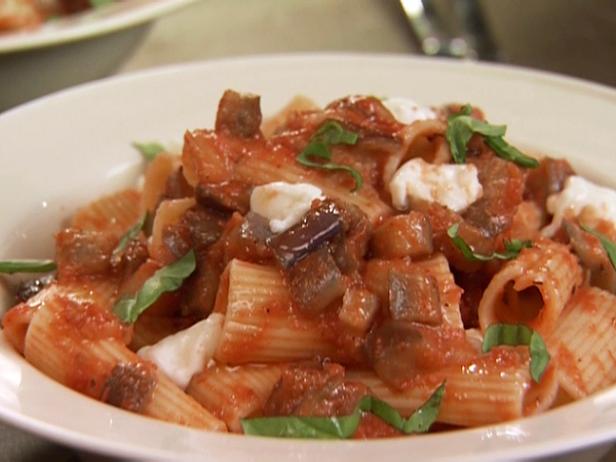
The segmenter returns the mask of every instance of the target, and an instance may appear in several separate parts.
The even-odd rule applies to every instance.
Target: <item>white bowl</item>
[[[355,93],[408,96],[422,103],[471,102],[483,108],[491,121],[508,124],[508,138],[554,156],[567,156],[578,170],[614,187],[613,173],[616,169],[613,126],[616,121],[616,90],[557,76],[499,66],[392,56],[330,55],[302,55],[227,60],[162,69],[86,85],[45,98],[0,115],[1,152],[0,191],[0,258],[51,256],[53,233],[77,205],[133,180],[142,168],[141,161],[129,144],[136,139],[180,143],[185,129],[212,126],[219,97],[226,87],[261,94],[265,114],[272,112],[300,92],[323,103],[336,97]],[[117,456],[156,460],[293,461],[445,460],[470,461],[516,460],[611,444],[616,438],[616,388],[608,389],[589,398],[531,418],[481,428],[379,441],[307,441],[257,438],[204,432],[164,423],[95,402],[52,381],[25,362],[0,335],[0,417],[9,423],[64,443]],[[0,303],[9,304],[8,293]]]
[[[149,28],[154,19],[195,0],[124,0],[117,3],[47,22],[37,29],[0,34],[0,112],[20,103],[69,86],[110,75],[134,50]]]

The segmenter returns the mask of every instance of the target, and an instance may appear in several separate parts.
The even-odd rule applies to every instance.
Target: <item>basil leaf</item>
[[[495,346],[502,345],[514,346],[523,345],[529,345],[533,330],[527,326],[523,325],[499,324],[493,324],[485,331],[482,347],[482,352],[487,353]]]
[[[445,390],[446,384],[445,380],[431,395],[425,403],[413,413],[405,423],[403,429],[403,433],[421,433],[426,432],[430,429],[431,425],[435,422],[439,412],[441,403]]]
[[[551,358],[546,346],[541,336],[534,330],[530,340],[529,347],[531,357],[530,368],[531,376],[535,382],[539,382]]]
[[[612,265],[616,270],[616,244],[614,243],[605,235],[584,225],[581,225],[582,229],[595,237],[599,240],[608,256]]]
[[[532,248],[532,241],[526,240],[513,239],[511,240],[507,240],[504,242],[505,250],[504,252],[495,252],[491,255],[496,259],[503,260],[509,260],[517,257],[523,248]]]
[[[526,168],[537,168],[540,162],[536,159],[526,155],[506,142],[501,136],[488,136],[484,139],[488,145],[495,153],[499,157]]]
[[[463,105],[459,112],[456,114],[453,115],[463,115],[470,116],[472,113],[472,107],[469,103],[465,103],[467,104]]]
[[[445,136],[450,148],[450,149],[454,163],[461,164],[465,162],[466,158],[467,145],[471,138],[473,133],[469,126],[463,123],[458,123],[457,118],[454,116],[449,118]]]
[[[540,334],[527,326],[519,324],[493,324],[485,331],[482,347],[482,351],[485,353],[489,352],[494,346],[501,345],[515,346],[524,345],[528,345],[531,359],[530,364],[530,370],[531,376],[535,382],[539,382],[550,360],[550,355],[544,342]]]
[[[345,130],[339,122],[333,120],[329,120],[322,125],[312,137],[310,142],[320,142],[327,145],[336,144],[345,144],[354,145],[358,140],[358,134]]]
[[[352,436],[360,423],[361,413],[356,409],[350,416],[336,417],[299,417],[295,416],[283,417],[264,417],[241,420],[242,428],[245,434],[254,435],[290,438],[301,438],[330,439],[334,438],[345,439]]]
[[[499,137],[504,135],[506,131],[506,125],[492,125],[486,122],[474,118],[469,115],[462,115],[456,117],[457,122],[466,124],[474,133],[478,133],[486,136],[493,137]]]
[[[145,213],[136,224],[127,231],[121,238],[118,244],[112,253],[112,257],[116,257],[120,255],[126,248],[129,242],[137,237],[143,228],[149,214]]]
[[[153,304],[163,293],[173,291],[179,288],[187,277],[195,270],[196,264],[195,252],[191,249],[188,253],[178,260],[158,270],[147,280],[134,297],[123,297],[114,306],[113,311],[123,322],[132,323],[136,321],[140,314]]]
[[[116,0],[89,0],[90,6],[94,8],[98,8],[112,3]]]
[[[445,136],[448,143],[454,162],[459,164],[464,163],[466,159],[467,146],[474,132],[483,135],[486,142],[490,148],[494,151],[497,156],[527,168],[535,168],[539,166],[539,162],[535,159],[526,155],[506,142],[503,138],[506,132],[506,125],[493,125],[475,118],[471,116],[472,108],[468,104],[463,107],[461,111],[449,117]]]
[[[443,382],[420,408],[415,411],[408,419],[404,419],[398,412],[387,403],[372,396],[364,396],[360,401],[351,415],[339,417],[299,417],[295,416],[283,417],[263,417],[241,420],[242,428],[245,434],[264,436],[295,438],[340,439],[350,438],[356,431],[361,419],[361,412],[370,412],[377,416],[393,427],[404,433],[418,433],[428,431],[437,416],[445,389],[445,382]]]
[[[56,263],[52,260],[18,259],[20,260],[8,260],[0,261],[0,273],[5,273],[9,274],[18,273],[42,273],[52,271],[56,269]]]
[[[441,403],[445,390],[446,382],[444,381],[418,409],[407,419],[402,418],[400,414],[393,408],[385,402],[373,397],[370,411],[393,427],[406,434],[427,432],[437,418]]]
[[[133,142],[132,145],[141,153],[145,160],[150,161],[154,160],[157,155],[166,151],[165,147],[159,143],[156,142],[144,143]]]
[[[459,164],[464,163],[466,159],[467,145],[474,133],[479,133],[485,136],[503,136],[506,131],[506,126],[502,125],[493,125],[475,118],[471,117],[472,109],[471,105],[465,104],[460,112],[448,117],[448,123],[445,136],[448,142],[454,162]]]
[[[358,190],[363,184],[363,179],[357,170],[352,167],[347,165],[330,162],[332,155],[330,148],[331,145],[343,144],[352,145],[356,144],[358,140],[358,134],[345,130],[340,123],[331,120],[324,123],[311,138],[308,144],[296,158],[297,162],[306,167],[335,171],[336,170],[348,172],[353,177],[355,184],[353,191]],[[310,158],[314,157],[324,160],[319,162]]]
[[[505,250],[504,252],[494,252],[490,255],[485,255],[474,252],[472,248],[465,242],[463,238],[458,235],[459,224],[453,224],[446,232],[454,244],[460,251],[467,260],[474,261],[479,261],[483,262],[495,260],[509,260],[517,257],[522,249],[532,247],[532,242],[530,241],[514,239],[504,242]]]
[[[330,170],[334,171],[336,170],[345,171],[349,173],[353,178],[355,182],[355,186],[353,192],[361,188],[363,184],[363,179],[361,175],[353,168],[347,165],[338,164],[329,162],[323,163],[314,162],[310,160],[306,159],[302,159],[298,158],[298,162],[303,165],[309,167],[318,168],[326,170]]]

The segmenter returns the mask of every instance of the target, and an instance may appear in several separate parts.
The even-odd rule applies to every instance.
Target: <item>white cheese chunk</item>
[[[250,206],[252,211],[263,216],[269,220],[269,226],[272,232],[279,233],[284,231],[298,223],[305,214],[310,208],[312,201],[323,196],[319,188],[310,184],[304,183],[293,184],[284,182],[274,182],[267,184],[255,187],[252,192],[250,200]]]
[[[390,182],[389,187],[394,207],[400,210],[405,210],[409,208],[409,201],[420,200],[438,203],[456,212],[461,212],[482,196],[484,190],[478,179],[478,173],[476,167],[470,164],[457,165],[451,164],[431,164],[418,157],[403,164],[393,176]]]
[[[428,107],[419,105],[410,99],[401,97],[393,97],[391,98],[384,98],[382,101],[383,105],[391,112],[398,121],[404,124],[410,124],[419,120],[437,119],[437,113]]]
[[[221,335],[224,316],[219,313],[213,313],[206,319],[201,321],[186,329],[164,338],[154,345],[142,347],[138,352],[139,356],[151,361],[176,384],[180,387],[185,388],[194,374],[202,370],[213,356],[218,344]]]
[[[616,191],[612,189],[599,186],[579,176],[571,176],[566,180],[564,189],[559,193],[549,196],[546,204],[548,212],[553,215],[552,222],[541,231],[545,236],[552,236],[560,227],[564,218],[571,217],[571,218],[579,216],[583,211],[587,211],[598,217],[616,224]]]

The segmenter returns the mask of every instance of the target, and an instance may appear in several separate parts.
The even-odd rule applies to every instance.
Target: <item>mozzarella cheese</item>
[[[399,210],[405,210],[409,208],[409,201],[420,200],[438,203],[456,212],[461,212],[482,196],[484,190],[478,179],[478,173],[476,167],[470,164],[457,165],[451,164],[431,164],[418,157],[403,164],[393,176],[389,185],[393,206]]]
[[[392,98],[384,98],[382,102],[387,109],[391,112],[398,121],[404,124],[410,124],[419,120],[437,119],[437,113],[428,107],[419,105],[413,101],[407,98],[397,97]]]
[[[201,321],[186,329],[164,338],[154,345],[143,347],[138,351],[138,355],[152,362],[175,383],[181,388],[185,388],[194,374],[202,370],[213,356],[220,339],[224,317],[221,313],[213,313],[206,319]]]
[[[255,187],[252,192],[250,200],[250,206],[252,211],[263,216],[269,220],[269,226],[272,232],[277,233],[283,232],[292,226],[298,223],[305,214],[310,208],[312,201],[322,197],[322,192],[318,187],[305,183],[292,184],[284,182],[274,182],[267,184]]]
[[[577,217],[584,211],[588,211],[600,218],[610,221],[616,225],[616,192],[612,189],[599,186],[579,176],[571,176],[566,180],[564,189],[559,193],[549,196],[546,204],[548,212],[553,215],[552,222],[542,230],[543,234],[551,236],[560,228],[563,219],[567,217]]]

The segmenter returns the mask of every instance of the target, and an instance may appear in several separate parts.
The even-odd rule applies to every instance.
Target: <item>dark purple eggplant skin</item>
[[[540,161],[539,167],[530,171],[526,180],[526,190],[525,197],[534,201],[545,211],[547,196],[561,192],[568,177],[575,174],[574,170],[566,160],[546,157]]]
[[[55,280],[55,276],[53,274],[49,274],[43,276],[36,279],[31,280],[22,282],[17,288],[15,295],[17,302],[25,302],[35,295],[50,284]]]
[[[418,272],[414,273],[410,273],[391,270],[389,274],[389,309],[392,319],[399,321],[417,322],[434,326],[441,324],[442,320],[442,313],[438,286],[436,280],[431,276]]]
[[[279,263],[284,269],[288,269],[316,250],[329,242],[344,231],[340,212],[334,203],[329,201],[323,201],[321,205],[310,210],[304,217],[301,222],[282,233],[268,239],[268,243]]]
[[[563,223],[563,227],[569,238],[572,249],[576,253],[582,264],[590,273],[590,284],[614,294],[616,294],[616,271],[610,262],[605,252],[592,236],[582,230],[578,225],[566,219]]]
[[[427,215],[418,211],[411,211],[407,214],[403,214],[388,218],[381,225],[375,229],[371,239],[371,244],[372,254],[377,257],[389,259],[409,257],[414,258],[423,258],[433,253],[434,247],[432,238],[433,234],[431,225]]]
[[[102,401],[117,407],[137,413],[142,412],[143,410],[151,400],[158,381],[155,367],[146,363],[119,363],[112,370],[105,384],[101,398]]]
[[[273,234],[270,229],[268,219],[254,212],[250,212],[245,216],[245,220],[240,229],[240,233],[243,238],[253,240],[259,244],[266,245],[267,240],[271,238]]]
[[[397,385],[414,377],[417,372],[415,361],[419,351],[422,347],[423,335],[412,323],[388,320],[371,332],[366,345],[369,360],[377,375],[387,383]]]
[[[195,190],[195,198],[198,204],[206,208],[226,214],[230,214],[235,211],[245,215],[250,209],[250,202],[251,186],[245,183],[234,180],[231,180],[220,183],[202,183],[198,184]]]
[[[326,247],[321,247],[286,271],[286,275],[292,297],[302,311],[309,313],[316,313],[324,310],[333,302],[344,295],[345,287],[342,275]]]
[[[226,90],[219,103],[215,124],[216,132],[226,132],[233,136],[241,138],[251,138],[259,135],[262,118],[260,106],[260,96],[249,94],[241,94],[232,90]]]

